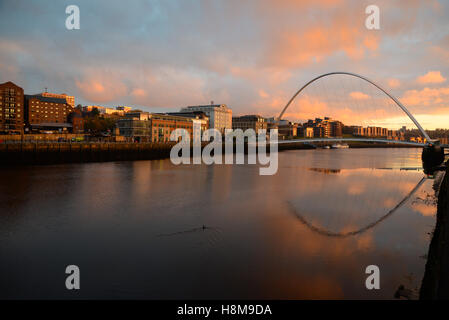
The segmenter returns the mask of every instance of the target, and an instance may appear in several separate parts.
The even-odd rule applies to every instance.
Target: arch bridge
[[[280,144],[299,143],[334,142],[341,142],[345,141],[350,142],[373,142],[389,144],[394,144],[409,145],[419,147],[423,147],[423,161],[427,160],[430,166],[440,165],[444,160],[444,148],[448,148],[449,145],[440,145],[439,141],[431,139],[424,129],[408,109],[396,98],[382,87],[371,80],[363,76],[354,73],[338,71],[339,72],[331,72],[320,75],[307,82],[295,93],[282,110],[276,120],[277,124],[281,120],[283,115],[292,103],[300,94],[303,90],[316,81],[322,78],[337,75],[344,75],[361,79],[375,87],[393,101],[395,105],[401,109],[416,126],[426,140],[426,143],[422,143],[409,141],[400,141],[396,140],[375,138],[371,139],[367,138],[337,138],[319,138],[283,140],[277,142]]]

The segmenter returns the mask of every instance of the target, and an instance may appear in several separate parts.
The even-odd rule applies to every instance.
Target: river
[[[392,299],[399,284],[417,293],[423,276],[427,252],[435,222],[436,207],[432,180],[426,180],[408,200],[403,201],[424,177],[421,168],[421,149],[352,149],[330,150],[289,150],[279,153],[279,169],[275,176],[260,176],[258,165],[174,165],[168,160],[75,164],[0,168],[0,299],[52,298],[87,299],[195,299],[233,298],[274,299]],[[73,264],[80,268],[81,289],[69,291],[65,287],[65,267]],[[377,265],[380,270],[380,290],[367,290],[365,285],[367,265]]]

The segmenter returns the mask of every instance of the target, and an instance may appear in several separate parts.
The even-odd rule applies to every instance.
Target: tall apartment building
[[[318,138],[325,137],[342,137],[343,131],[343,124],[337,120],[333,120],[329,117],[325,117],[324,119],[319,118],[315,118],[315,120],[308,120],[308,122],[304,123],[304,128],[313,128],[313,136]],[[311,133],[310,129],[308,134],[312,134]]]
[[[67,104],[71,106],[73,109],[75,106],[75,98],[74,96],[70,96],[64,93],[62,94],[51,93],[47,92],[44,92],[37,95],[41,95],[44,97],[57,98],[61,99],[65,99]]]
[[[24,127],[24,89],[9,81],[4,83],[0,84],[0,132],[9,134],[14,133],[23,133]]]
[[[313,138],[314,136],[314,128],[310,127],[305,127],[303,130],[303,134],[305,138]]]
[[[343,123],[339,121],[330,121],[331,130],[330,131],[330,136],[333,137],[342,137],[343,135]]]
[[[268,124],[266,119],[258,115],[243,115],[245,116],[233,117],[232,118],[232,128],[235,129],[240,129],[244,131],[248,129],[252,129],[258,134],[260,130],[267,130]]]
[[[224,104],[219,105],[217,104],[212,104],[210,105],[190,106],[181,109],[181,112],[189,112],[200,111],[204,112],[209,119],[209,124],[210,128],[218,129],[223,135],[225,129],[232,129],[232,110]]]
[[[50,129],[52,130],[59,129],[65,130],[73,128],[68,122],[69,114],[73,112],[74,108],[67,103],[66,99],[60,98],[47,97],[40,94],[38,95],[25,95],[25,107],[26,111],[25,116],[25,122],[28,129],[33,130],[41,130]]]
[[[354,126],[354,130],[353,134],[358,136],[377,137],[389,138],[390,139],[403,135],[402,131],[400,130],[390,130],[386,128],[370,126],[366,127],[359,126],[355,127]]]

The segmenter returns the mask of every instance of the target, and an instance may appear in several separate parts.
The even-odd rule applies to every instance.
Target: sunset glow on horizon
[[[46,87],[52,92],[67,93],[76,97],[76,104],[113,106],[126,105],[149,111],[176,111],[185,106],[217,103],[229,105],[234,115],[257,114],[266,117],[276,117],[294,93],[309,80],[325,72],[344,71],[360,74],[376,82],[390,92],[423,121],[423,127],[430,129],[449,127],[449,37],[448,2],[435,0],[411,1],[377,1],[380,11],[380,30],[368,30],[365,26],[365,7],[372,3],[354,0],[206,1],[134,1],[125,5],[114,1],[76,1],[81,13],[81,29],[69,31],[64,26],[66,17],[65,10],[70,1],[17,1],[7,0],[0,2],[0,82],[13,81],[30,93],[42,92]],[[293,121],[302,121],[315,116],[334,116],[346,124],[351,125],[373,116],[370,110],[362,108],[357,112],[348,106],[330,107],[323,97],[301,96],[283,118]],[[345,98],[361,104],[371,99],[370,93],[353,86]],[[384,116],[377,112],[372,122],[403,122],[403,114],[392,114],[387,111]]]

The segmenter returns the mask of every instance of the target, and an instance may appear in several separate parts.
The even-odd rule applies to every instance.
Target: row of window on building
[[[74,132],[82,130],[82,126],[79,122],[79,117],[72,116],[75,112],[74,106],[75,102],[74,97],[63,94],[58,94],[45,92],[33,95],[25,95],[23,89],[10,81],[0,84],[0,132],[8,134],[22,134],[28,132],[35,132],[48,129]],[[72,119],[78,118],[78,122],[75,126]]]

